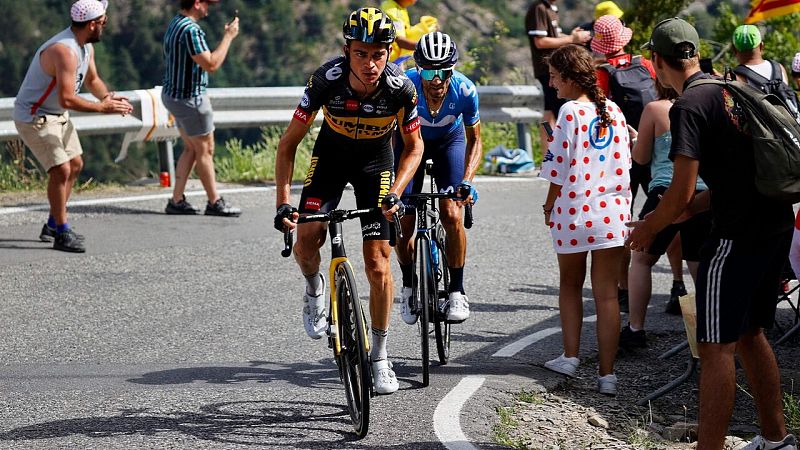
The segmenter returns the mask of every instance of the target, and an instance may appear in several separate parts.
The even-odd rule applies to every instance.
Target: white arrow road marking
[[[436,408],[434,414],[434,430],[439,440],[450,450],[477,450],[477,447],[471,444],[461,429],[460,420],[461,410],[468,399],[482,386],[486,379],[485,377],[473,376],[469,376],[463,378],[439,403]]]

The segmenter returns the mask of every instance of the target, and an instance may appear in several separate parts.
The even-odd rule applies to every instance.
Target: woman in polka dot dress
[[[560,98],[571,99],[560,110],[556,127],[549,139],[548,151],[543,160],[541,176],[550,181],[550,187],[543,207],[545,222],[550,228],[560,269],[560,284],[559,303],[564,352],[560,357],[546,363],[544,367],[573,377],[579,363],[578,354],[583,313],[582,292],[586,271],[588,252],[592,255],[591,278],[597,314],[597,333],[599,353],[599,368],[598,389],[602,394],[615,395],[617,381],[613,369],[618,344],[620,315],[617,299],[617,285],[625,237],[628,231],[626,225],[630,220],[630,185],[629,170],[631,163],[629,135],[621,108],[606,98],[596,84],[596,75],[591,56],[583,47],[568,45],[555,51],[549,59],[551,85],[556,89]]]

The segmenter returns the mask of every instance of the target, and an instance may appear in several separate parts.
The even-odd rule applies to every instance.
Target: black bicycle
[[[410,308],[412,312],[418,316],[422,361],[423,386],[429,386],[430,353],[429,346],[429,337],[432,331],[435,336],[437,351],[441,365],[447,364],[450,354],[451,322],[447,321],[447,305],[449,281],[445,230],[440,221],[436,199],[462,200],[469,195],[469,191],[441,193],[437,192],[432,173],[432,163],[428,162],[426,166],[426,174],[430,176],[431,192],[405,195],[405,198],[417,199],[417,232],[415,240],[414,265],[417,273]],[[465,204],[464,228],[470,229],[473,223],[472,208],[471,204]]]
[[[369,418],[369,400],[374,395],[372,377],[369,336],[369,327],[357,293],[356,281],[345,250],[341,223],[351,219],[382,214],[382,208],[371,208],[356,210],[335,210],[325,213],[301,215],[296,223],[327,222],[331,246],[331,260],[329,268],[329,279],[331,283],[330,300],[328,310],[328,328],[327,332],[329,348],[333,349],[341,380],[344,384],[348,407],[354,429],[359,438],[363,438],[368,432]],[[292,254],[293,236],[292,231],[284,231],[285,248],[281,253],[285,258]],[[398,219],[396,215],[393,233],[399,233]]]

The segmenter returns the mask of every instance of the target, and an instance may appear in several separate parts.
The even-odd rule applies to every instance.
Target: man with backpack
[[[733,69],[737,80],[757,88],[768,94],[774,94],[782,100],[793,115],[798,119],[798,98],[795,92],[788,84],[789,80],[785,69],[781,64],[773,60],[763,59],[764,44],[759,29],[753,25],[741,25],[734,30],[732,41],[735,55],[739,63],[737,67]]]
[[[657,24],[646,47],[652,51],[652,59],[659,81],[681,94],[669,112],[672,141],[670,156],[674,163],[673,178],[658,207],[643,220],[629,224],[632,228],[627,244],[633,251],[643,251],[649,247],[655,234],[678,219],[710,207],[713,218],[712,232],[701,250],[696,291],[698,349],[701,363],[699,421],[697,450],[722,450],[736,394],[736,354],[744,368],[757,409],[761,432],[745,449],[798,450],[795,437],[787,433],[782,407],[780,373],[775,356],[762,330],[774,322],[777,289],[783,265],[787,259],[793,226],[792,201],[764,195],[766,185],[758,178],[756,167],[768,167],[772,157],[762,153],[766,144],[760,139],[777,129],[770,123],[782,123],[789,135],[772,134],[784,153],[799,152],[788,145],[800,134],[800,129],[787,113],[765,103],[770,99],[734,81],[712,80],[700,70],[698,54],[699,40],[696,30],[682,19],[671,18]],[[698,174],[703,178],[713,195],[693,195]]]
[[[615,102],[622,110],[628,124],[637,129],[645,105],[658,98],[654,82],[656,74],[651,62],[640,55],[633,55],[625,52],[624,48],[631,40],[632,30],[624,25],[616,15],[608,14],[596,19],[594,26],[594,36],[590,44],[593,52],[605,55],[606,63],[600,65],[596,72],[599,87],[607,97]],[[646,196],[650,179],[650,167],[633,162],[630,171],[631,211],[640,186]],[[628,312],[628,271],[630,263],[630,253],[625,251],[622,263],[618,299],[621,312]]]

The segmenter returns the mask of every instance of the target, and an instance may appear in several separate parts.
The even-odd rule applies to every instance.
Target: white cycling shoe
[[[413,288],[403,286],[401,290],[401,305],[400,314],[403,321],[407,324],[412,325],[416,323],[418,319],[418,315],[412,312],[410,304],[412,300],[413,294]]]
[[[321,273],[320,275],[322,282],[322,293],[316,296],[309,295],[304,289],[303,300],[304,304],[303,309],[303,322],[306,333],[313,339],[321,339],[326,333],[328,325],[327,320],[325,289],[325,278]]]
[[[373,386],[376,393],[381,394],[390,394],[396,392],[399,388],[399,384],[391,364],[388,360],[384,359],[385,360],[373,361],[372,364]]]
[[[452,322],[463,322],[469,317],[470,313],[469,305],[467,296],[459,292],[451,292],[448,297],[447,321]]]

